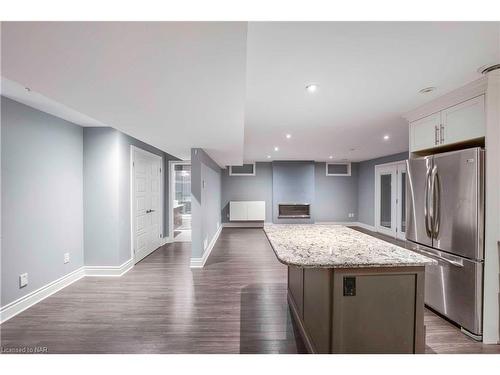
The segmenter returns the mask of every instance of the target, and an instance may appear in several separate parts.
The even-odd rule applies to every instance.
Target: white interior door
[[[138,149],[133,149],[133,156],[133,232],[134,257],[136,263],[155,250],[161,245],[162,206],[161,199],[161,158]]]
[[[404,239],[406,226],[405,219],[405,208],[406,168],[405,162],[394,163],[383,165],[379,165],[375,167],[375,227],[378,232],[394,237]]]

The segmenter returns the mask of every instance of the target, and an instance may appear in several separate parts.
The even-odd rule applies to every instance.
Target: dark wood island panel
[[[424,267],[324,268],[308,268],[288,266],[288,298],[291,309],[309,353],[424,353]]]

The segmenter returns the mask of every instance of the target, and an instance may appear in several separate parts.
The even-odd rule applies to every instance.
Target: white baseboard
[[[128,271],[133,268],[134,262],[132,258],[118,266],[83,266],[72,272],[34,291],[0,308],[0,324],[8,320],[34,305],[40,302],[46,298],[68,286],[84,277],[118,277],[123,275]]]
[[[376,228],[374,226],[360,222],[357,222],[356,225],[360,227],[371,231],[376,232]]]
[[[42,287],[8,304],[4,306],[0,309],[0,323],[4,322],[53,294],[75,282],[85,276],[85,267],[81,267],[76,270]]]
[[[354,226],[358,226],[371,231],[376,231],[375,227],[361,222],[317,222],[314,224],[323,225],[335,225]]]
[[[172,238],[168,237],[163,237],[160,243],[162,244],[159,246],[162,246],[169,243],[173,243],[174,242]]]
[[[213,237],[209,244],[205,250],[203,256],[199,258],[191,258],[190,263],[190,268],[203,268],[210,254],[214,247],[217,240],[218,239],[223,227],[223,225],[219,225],[219,227]]]
[[[133,257],[125,262],[121,265],[117,266],[85,266],[85,276],[94,277],[94,276],[107,277],[118,277],[123,275],[131,269],[132,269],[135,263]]]
[[[265,226],[266,225],[272,224],[272,222],[265,222],[261,221],[255,222],[247,222],[244,221],[240,222],[227,222],[222,224],[223,227],[234,228],[261,228]]]

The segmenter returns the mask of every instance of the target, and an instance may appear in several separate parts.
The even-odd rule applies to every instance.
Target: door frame
[[[400,204],[406,204],[406,202],[402,202],[402,192],[399,188],[399,176],[402,171],[406,171],[406,160],[401,161],[398,161],[375,165],[374,178],[375,188],[374,205],[375,203],[374,216],[374,227],[377,232],[396,238],[404,240],[406,238],[405,233],[401,231],[400,225],[401,220]],[[380,190],[378,176],[383,171],[391,171],[391,229],[387,228],[380,225]]]
[[[173,212],[173,205],[175,194],[175,180],[174,169],[175,165],[191,165],[191,160],[169,160],[168,164],[169,188],[169,229],[168,227],[169,233],[169,237],[173,242],[174,238],[174,233]]]
[[[134,261],[134,265],[157,249],[153,249],[141,258],[137,258],[135,252],[135,238],[136,234],[135,227],[135,191],[134,187],[135,177],[134,169],[135,157],[135,152],[141,153],[146,156],[154,158],[160,161],[160,213],[159,217],[160,219],[160,248],[164,243],[165,238],[164,227],[164,197],[165,193],[164,188],[164,179],[163,175],[164,171],[163,159],[161,156],[157,155],[133,145],[130,145],[130,211],[131,227],[130,225],[131,233],[131,257]]]

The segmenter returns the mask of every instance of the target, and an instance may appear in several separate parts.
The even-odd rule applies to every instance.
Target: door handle
[[[444,142],[444,128],[443,124],[440,124],[440,144],[443,144]]]
[[[440,204],[441,206],[440,197],[440,184],[439,175],[437,171],[437,167],[434,165],[431,176],[431,190],[433,198],[432,203],[432,226],[433,238],[437,239],[440,229]]]
[[[146,210],[146,213],[151,213],[156,211],[151,209],[150,210]]]
[[[424,205],[424,212],[425,230],[428,237],[432,238],[431,225],[429,225],[429,195],[431,188],[431,184],[430,182],[431,178],[430,167],[427,167],[426,176],[425,186]]]
[[[439,137],[438,133],[439,129],[437,125],[435,127],[435,145],[438,145],[439,143]]]

